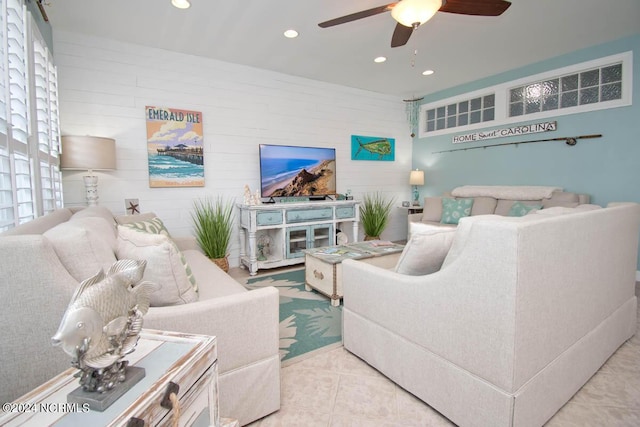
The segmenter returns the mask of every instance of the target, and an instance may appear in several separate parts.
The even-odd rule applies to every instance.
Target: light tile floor
[[[376,370],[343,348],[339,347],[281,368],[281,410],[253,423],[251,427],[425,427],[454,426],[451,422],[427,405],[392,382]],[[590,380],[546,425],[550,427],[640,427],[640,336],[636,334],[620,348]],[[246,274],[236,272],[231,274],[238,278]],[[640,284],[636,284],[636,294],[640,296]]]

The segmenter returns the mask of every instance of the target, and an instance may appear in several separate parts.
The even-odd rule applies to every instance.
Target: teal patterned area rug
[[[254,289],[267,286],[275,286],[280,292],[280,355],[283,365],[291,363],[325,350],[340,346],[342,342],[341,330],[342,326],[342,306],[335,307],[330,305],[330,299],[314,290],[306,292],[304,284],[304,268],[284,272],[249,278],[245,284],[248,289]]]

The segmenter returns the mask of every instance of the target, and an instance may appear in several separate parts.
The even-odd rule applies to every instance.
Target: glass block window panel
[[[495,116],[495,111],[493,108],[490,108],[483,110],[483,115],[482,120],[483,122],[490,121],[494,120]]]
[[[456,115],[457,111],[457,104],[452,104],[448,106],[447,107],[447,115],[449,116]]]
[[[592,88],[581,89],[580,94],[580,105],[589,104],[599,102],[599,92],[598,87],[590,87]]]
[[[456,127],[457,125],[456,116],[451,116],[447,118],[447,128],[449,128]]]
[[[458,126],[464,126],[468,124],[468,114],[462,114],[458,116]]]
[[[560,107],[563,108],[573,107],[578,105],[578,92],[576,91],[572,91],[570,92],[562,93],[561,96],[561,103]]]
[[[445,129],[445,118],[441,118],[437,120],[436,124],[437,130]]]
[[[576,74],[567,76],[561,78],[561,90],[564,92],[578,89],[578,76],[579,75]]]
[[[464,101],[459,103],[458,104],[458,109],[459,113],[467,113],[469,110],[469,101]]]
[[[528,84],[510,89],[509,98],[509,117],[512,117],[556,110],[607,101],[622,99],[622,63],[600,67]]]
[[[601,102],[621,99],[622,95],[622,83],[614,83],[612,84],[607,84],[602,86],[601,91],[601,99],[600,97]]]
[[[472,111],[470,115],[470,123],[473,124],[481,122],[481,111]]]
[[[495,96],[496,95],[492,94],[483,97],[483,109],[492,108],[495,106]]]
[[[622,79],[622,64],[617,64],[612,66],[604,67],[601,70],[601,83],[603,84],[615,82],[620,82]]]
[[[591,70],[580,74],[580,87],[583,88],[595,86],[599,85],[599,70],[598,69],[594,70]]]
[[[482,102],[482,98],[475,98],[470,101],[470,105],[471,111],[480,110],[482,105],[481,100]]]

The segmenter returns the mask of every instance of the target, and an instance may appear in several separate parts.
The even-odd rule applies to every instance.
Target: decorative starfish
[[[132,215],[140,212],[138,208],[139,206],[140,205],[132,202],[129,202],[129,207],[126,209],[129,210]]]

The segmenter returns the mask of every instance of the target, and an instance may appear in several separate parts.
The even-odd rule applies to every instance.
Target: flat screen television
[[[323,196],[336,194],[336,155],[335,148],[324,148],[261,144],[259,150],[260,163],[261,197],[265,198],[270,197]]]

